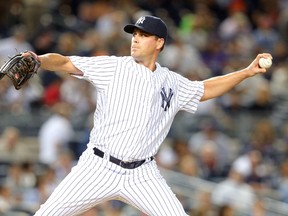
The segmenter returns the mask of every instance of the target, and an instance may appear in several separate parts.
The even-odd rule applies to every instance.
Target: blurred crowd
[[[169,30],[169,37],[158,63],[192,80],[203,80],[210,77],[221,75],[246,67],[259,52],[270,52],[273,57],[273,64],[266,74],[253,77],[243,82],[234,89],[219,98],[201,103],[195,115],[181,112],[177,115],[168,136],[156,157],[159,165],[190,176],[217,183],[215,190],[192,194],[197,201],[193,203],[182,202],[190,215],[239,215],[237,212],[246,212],[240,215],[265,215],[265,207],[260,199],[266,196],[288,204],[288,62],[288,0],[127,0],[12,0],[0,2],[0,61],[1,65],[11,56],[20,52],[31,50],[39,54],[54,52],[66,55],[97,56],[102,55],[130,55],[130,36],[122,31],[125,23],[134,23],[143,13],[159,16],[167,23]],[[45,113],[47,117],[39,126],[35,138],[39,151],[36,155],[22,143],[25,137],[21,128],[7,126],[1,133],[0,150],[0,215],[31,216],[47,198],[58,184],[68,173],[86,147],[93,118],[91,116],[97,104],[97,93],[90,83],[73,78],[40,70],[21,90],[16,91],[7,77],[0,81],[0,112],[9,115],[25,116],[32,112],[38,115]],[[126,204],[113,200],[87,212],[82,216],[109,215],[141,215],[141,213],[128,210]],[[83,127],[73,124],[73,119],[85,119]]]

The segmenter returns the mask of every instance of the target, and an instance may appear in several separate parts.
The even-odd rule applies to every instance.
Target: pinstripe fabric
[[[163,177],[160,174],[156,166],[155,160],[137,170],[136,174],[127,172],[126,179],[124,183],[124,187],[122,193],[122,197],[129,203],[131,203],[137,208],[149,215],[153,215],[178,216],[186,215],[181,204],[167,184]]]
[[[135,169],[125,169],[95,155],[90,151],[86,151],[81,157],[78,164],[72,170],[60,184],[46,202],[41,207],[34,216],[75,216],[87,210],[100,203],[108,200],[119,199],[137,208],[141,211],[149,215],[158,216],[179,216],[186,215],[181,204],[168,186],[158,170],[155,161],[150,161]]]
[[[174,117],[180,109],[195,113],[198,103],[203,93],[203,86],[202,82],[192,82],[181,76],[162,67],[158,64],[156,71],[152,72],[145,67],[135,62],[132,57],[103,57],[84,58],[82,57],[71,57],[74,64],[84,72],[84,78],[95,84],[97,91],[97,108],[94,117],[95,125],[91,133],[91,137],[90,144],[116,157],[125,161],[133,161],[147,158],[155,155],[160,145],[163,141],[168,133]],[[163,87],[167,93],[171,87],[173,94],[170,108],[165,112],[161,106],[162,100],[161,93]]]
[[[132,161],[146,159],[156,154],[159,147],[167,135],[175,115],[180,110],[185,110],[192,113],[196,112],[199,101],[203,94],[204,90],[203,82],[191,81],[163,67],[156,63],[157,69],[153,72],[134,61],[132,57],[103,56],[99,57],[84,57],[72,56],[71,59],[74,65],[84,72],[83,78],[94,84],[97,90],[97,106],[94,116],[94,126],[90,134],[90,141],[87,149],[71,172],[60,184],[47,201],[35,215],[40,216],[67,216],[76,215],[106,200],[121,199],[149,215],[181,216],[186,215],[180,203],[158,171],[155,161],[148,161],[136,169],[125,169],[106,160],[110,155],[125,161]],[[103,159],[93,154],[94,146],[106,153]]]
[[[119,192],[118,186],[120,182],[121,177],[120,167],[114,167],[113,164],[98,157],[92,154],[85,154],[80,158],[79,162],[58,186],[46,202],[35,215],[48,216],[70,216],[77,215],[96,205],[97,203],[105,201],[105,200],[114,199]],[[106,183],[112,186],[108,188],[104,186]]]

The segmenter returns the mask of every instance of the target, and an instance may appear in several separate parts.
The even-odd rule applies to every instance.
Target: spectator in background
[[[184,42],[177,36],[173,37],[173,42],[167,44],[160,57],[159,62],[163,62],[166,66],[178,71],[180,72],[177,72],[183,75],[189,76],[188,72],[192,71],[198,74],[203,79],[207,78],[211,76],[211,72],[209,68],[205,65],[198,50],[196,48],[189,44]]]
[[[57,31],[51,27],[48,27],[41,29],[33,36],[31,41],[32,45],[37,53],[42,53],[50,52],[55,50],[56,42],[57,41],[56,39]]]
[[[61,85],[59,91],[61,99],[69,103],[73,108],[73,115],[81,117],[82,116],[86,116],[90,114],[95,108],[96,104],[97,93],[95,89],[92,85],[92,84],[85,82],[84,80],[74,79],[70,77],[65,77],[62,84]],[[76,93],[75,89],[77,89]]]
[[[123,26],[127,23],[128,19],[127,14],[121,10],[112,7],[108,9],[107,8],[107,13],[105,13],[99,16],[95,24],[95,30],[99,33],[101,37],[106,39],[107,40],[112,40],[116,38],[119,40],[119,33],[120,31],[123,38],[125,36],[123,35],[121,27]]]
[[[213,146],[213,150],[214,149],[218,163],[217,161],[217,167],[222,169],[228,165],[232,159],[228,157],[231,156],[231,152],[232,152],[230,144],[231,142],[231,138],[221,131],[220,128],[215,119],[211,118],[204,118],[199,124],[201,129],[197,132],[192,134],[189,139],[189,150],[198,156],[202,148],[203,150],[203,145],[209,143],[210,146],[214,145]]]
[[[257,47],[257,52],[272,52],[274,46],[279,39],[279,35],[276,31],[274,27],[275,27],[275,24],[271,16],[266,15],[268,14],[260,13],[255,13],[256,28],[254,29],[252,33],[256,43]]]
[[[29,188],[34,186],[36,179],[35,173],[29,168],[29,164],[27,163],[14,163],[9,167],[9,171],[4,181],[7,186],[9,187],[10,195],[11,196],[9,201],[11,206],[10,210],[14,210],[19,209],[23,210],[27,207],[23,206],[22,207],[23,194]]]
[[[184,156],[180,158],[179,157],[179,162],[177,167],[178,167],[177,171],[186,175],[195,177],[199,177],[200,171],[198,171],[202,168],[199,168],[198,162],[195,156],[191,154],[188,154]]]
[[[74,153],[75,160],[78,160],[79,158],[87,147],[87,143],[89,142],[90,135],[90,131],[93,126],[93,113],[90,113],[86,118],[85,116],[85,121],[86,123],[83,129],[75,141],[74,145],[72,149],[72,150]]]
[[[196,198],[189,215],[192,216],[214,216],[214,208],[211,197],[211,193],[207,191],[196,191]]]
[[[50,8],[50,11],[57,1],[34,0],[30,1],[20,1],[23,8],[20,9],[22,14],[21,19],[23,19],[24,23],[27,28],[27,32],[30,36],[31,35],[35,34],[37,30],[40,27],[41,19],[43,23],[43,15],[44,17],[48,13]],[[20,7],[20,6],[21,5],[17,6]]]
[[[44,105],[48,107],[52,107],[56,104],[61,102],[62,101],[61,90],[62,85],[64,81],[63,78],[57,75],[52,75],[54,76],[45,76],[44,79],[46,78],[46,82],[48,77],[49,80],[46,87],[45,85],[45,87],[43,93],[42,101]]]
[[[286,160],[281,164],[280,169],[280,175],[278,176],[276,184],[277,184],[277,192],[279,195],[280,200],[286,203],[288,203],[288,160]]]
[[[228,41],[234,38],[239,36],[242,37],[246,35],[246,34],[251,35],[252,26],[247,15],[247,14],[237,10],[231,10],[227,17],[221,22],[220,21],[219,27],[218,29],[220,38],[224,41]],[[247,44],[243,44],[243,46],[247,46],[252,44],[249,43]],[[247,47],[249,51],[250,49],[251,51],[252,47]],[[251,41],[252,40],[248,40],[248,42]],[[248,37],[248,38],[252,39],[249,37]]]
[[[8,105],[9,98],[7,98],[7,94],[8,90],[12,85],[12,83],[10,79],[9,80],[8,76],[5,76],[2,80],[1,78],[0,93],[0,110],[2,111],[6,110],[10,110],[9,107],[9,103]]]
[[[277,128],[281,128],[285,123],[288,119],[288,109],[287,111],[288,103],[288,90],[287,92],[288,84],[288,66],[287,62],[284,62],[278,65],[278,66],[273,72],[271,76],[270,85],[271,94],[273,99],[272,101],[274,106],[273,107],[271,118],[272,124]]]
[[[214,205],[218,206],[222,206],[226,205],[230,206],[234,208],[238,211],[245,211],[252,212],[252,210],[254,203],[256,199],[253,188],[249,185],[250,184],[245,183],[245,175],[243,175],[242,170],[233,167],[230,171],[230,172],[227,178],[222,181],[218,184],[216,186],[212,193],[212,201]]]
[[[52,74],[42,73],[41,76],[44,87],[43,96],[43,104],[48,106],[50,107],[57,103],[62,101],[64,95],[61,94],[61,90],[62,86],[65,81],[65,78],[64,78],[58,74]],[[67,55],[71,55],[73,53],[77,53],[79,42],[78,44],[79,39],[77,34],[73,32],[63,31],[65,32],[60,33],[57,39],[57,43],[55,45],[54,50]],[[47,34],[49,44],[51,45],[51,41],[49,41],[49,39],[51,40],[50,36],[51,32],[47,31],[49,32],[43,32]]]
[[[80,44],[78,47],[79,52],[81,55],[86,56],[103,55],[108,54],[108,48],[106,45],[106,40],[100,36],[98,32],[94,29],[87,29],[83,34],[83,35],[81,38],[81,40],[79,40]]]
[[[191,154],[190,153],[187,143],[183,140],[179,139],[166,139],[160,149],[156,156],[157,163],[162,167],[170,169],[180,169],[180,167],[181,159]]]
[[[251,150],[245,154],[241,155],[237,158],[235,160],[232,164],[232,168],[238,171],[243,175],[244,181],[252,187],[257,192],[262,192],[266,191],[269,187],[268,181],[267,179],[273,169],[269,169],[269,167],[265,162],[262,155],[260,151],[255,150]]]
[[[55,171],[55,177],[57,182],[59,182],[70,172],[72,168],[75,164],[75,160],[73,152],[69,150],[64,150],[66,151],[61,151],[58,156],[57,160],[52,166],[52,167]]]
[[[171,169],[175,168],[176,163],[178,162],[178,158],[169,141],[171,140],[167,140],[163,142],[166,144],[162,145],[163,147],[160,148],[158,153],[157,154],[155,158],[157,162],[162,168]]]
[[[269,85],[269,81],[265,78],[261,76],[256,76],[251,78],[251,80],[247,80],[243,82],[238,86],[226,95],[221,98],[221,106],[226,109],[233,110],[253,110],[266,111],[271,109],[271,98]],[[255,115],[260,115],[264,113],[259,111],[259,114],[255,113]]]
[[[79,42],[79,38],[76,33],[70,32],[64,32],[59,35],[57,42],[56,51],[64,54],[65,55],[71,55],[77,53]]]
[[[23,162],[31,159],[30,156],[29,152],[25,149],[25,145],[21,140],[21,133],[19,129],[11,126],[12,127],[6,127],[3,132],[2,135],[0,142],[0,161],[3,162],[13,163],[18,162]]]
[[[279,161],[282,163],[284,160],[285,162],[288,157],[288,122],[286,122],[283,126],[280,132],[279,131],[280,136],[279,143],[279,155],[277,155],[280,159]]]
[[[29,111],[33,102],[39,100],[42,95],[42,88],[36,77],[28,83],[20,90],[16,92],[12,84],[11,80],[8,80],[8,85],[6,91],[2,92],[4,98],[7,103],[8,107],[15,113],[20,113]],[[0,38],[0,65],[2,66],[10,57],[14,55],[31,49],[34,50],[34,49],[28,38],[26,26],[21,24],[12,27],[11,29],[10,36],[4,38]],[[2,86],[2,80],[1,83]]]
[[[219,154],[216,146],[214,142],[212,141],[204,141],[201,146],[198,153],[195,155],[199,156],[197,161],[199,165],[199,177],[209,181],[218,182],[222,180],[226,175],[227,171],[227,167],[223,166],[219,158]]]
[[[10,165],[8,175],[5,180],[7,185],[9,186],[11,192],[11,196],[13,199],[12,206],[11,210],[23,211],[25,212],[31,210],[27,207],[29,206],[22,205],[23,203],[23,195],[26,191],[35,186],[36,182],[36,176],[34,168],[34,164],[30,163],[22,163],[16,164],[17,163]]]
[[[34,76],[31,80],[31,82],[27,82],[27,84],[23,85],[22,88],[16,91],[11,81],[9,87],[7,91],[6,92],[6,101],[11,111],[18,114],[31,112],[33,110],[38,110],[42,105],[43,90],[43,86],[41,85],[40,80],[38,76]]]
[[[271,178],[271,171],[275,169],[279,164],[282,158],[277,146],[276,132],[272,124],[269,120],[265,119],[261,119],[256,121],[255,125],[251,128],[250,138],[240,153],[242,152],[251,158],[258,158],[257,160],[252,159],[254,168],[253,174],[259,173],[253,177],[259,176],[257,178],[260,184],[266,185],[262,183],[268,182]],[[253,163],[257,162],[256,164]],[[242,157],[244,156],[239,156]]]
[[[191,45],[198,50],[201,51],[206,47],[209,42],[209,38],[213,33],[218,22],[218,18],[214,14],[215,11],[211,10],[208,4],[203,2],[199,2],[193,5],[194,10],[189,10],[183,11],[180,19],[180,23],[178,29],[179,35],[182,41]]]
[[[8,57],[16,54],[20,52],[23,52],[29,50],[34,50],[34,49],[28,40],[27,34],[26,31],[26,27],[23,25],[17,25],[10,29],[12,32],[10,37],[0,39],[0,65],[3,65],[6,60],[7,62]]]
[[[243,108],[246,108],[252,110],[260,110],[258,111],[264,110],[262,111],[269,110],[271,107],[271,98],[269,86],[269,82],[266,78],[258,76],[255,76],[250,80],[246,82],[241,83],[240,88],[243,94],[241,94],[241,103]]]
[[[9,187],[5,183],[1,182],[0,187],[0,215],[2,215],[6,212],[10,210],[13,206],[12,198],[11,193],[11,191]]]
[[[46,167],[45,169],[44,166],[41,172],[41,175],[37,176],[37,178],[34,186],[27,189],[23,191],[22,195],[22,199],[21,206],[26,207],[26,211],[31,211],[31,214],[35,212],[40,206],[41,204],[45,202],[52,192],[55,189],[59,182],[57,181],[56,176],[55,169],[50,167]]]
[[[38,137],[39,141],[39,159],[42,163],[50,165],[54,164],[57,160],[61,152],[69,149],[69,142],[73,140],[75,131],[74,130],[72,124],[70,120],[71,110],[71,106],[65,102],[61,102],[56,104],[52,108],[52,115],[44,122],[39,131]]]
[[[228,205],[224,205],[219,207],[218,207],[217,211],[216,216],[232,216],[236,215],[235,209],[232,206]],[[261,216],[260,214],[259,216]]]

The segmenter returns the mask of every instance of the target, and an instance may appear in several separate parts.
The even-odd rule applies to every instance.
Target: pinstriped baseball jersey
[[[155,216],[186,216],[185,210],[158,170],[156,161],[148,158],[156,154],[160,145],[167,135],[175,115],[180,110],[185,110],[192,113],[196,111],[198,103],[204,92],[203,82],[191,81],[163,67],[156,63],[156,69],[153,73],[146,67],[136,63],[132,57],[116,57],[112,56],[86,57],[72,56],[70,58],[73,64],[81,70],[84,75],[80,77],[93,83],[97,90],[97,105],[94,116],[94,126],[91,132],[88,147],[80,158],[78,163],[58,186],[46,202],[40,208],[34,216],[75,216],[107,200],[119,199],[135,207],[148,215]],[[119,164],[111,162],[111,157],[105,157],[95,154],[94,147],[108,155],[124,161],[136,161],[147,159],[136,168],[127,169]]]
[[[156,62],[156,70],[153,72],[143,65],[136,63],[132,57],[120,57],[110,56],[88,57],[70,56],[72,63],[84,73],[83,78],[93,83],[97,90],[97,107],[94,116],[94,126],[90,135],[90,141],[88,145],[88,150],[96,147],[109,154],[124,161],[133,161],[148,158],[156,154],[159,147],[167,135],[176,114],[179,110],[185,110],[194,114],[204,91],[203,81],[191,81],[174,72],[170,71]]]

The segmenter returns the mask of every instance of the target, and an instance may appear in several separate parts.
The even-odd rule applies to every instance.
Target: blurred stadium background
[[[150,14],[162,17],[169,26],[169,39],[159,60],[160,63],[192,80],[201,80],[243,68],[260,52],[270,52],[273,56],[273,65],[265,75],[254,77],[244,82],[222,97],[200,104],[198,112],[194,115],[182,112],[177,115],[168,136],[156,157],[164,177],[180,199],[190,215],[219,215],[261,216],[288,215],[288,85],[288,66],[287,61],[288,47],[288,0],[282,0],[113,0],[0,0],[0,61],[1,65],[13,54],[27,50],[32,50],[39,54],[55,52],[67,55],[95,56],[100,55],[129,55],[130,35],[125,34],[122,29],[127,22],[135,22],[142,14]],[[9,79],[0,80],[0,216],[31,216],[47,198],[76,162],[84,149],[88,139],[93,112],[97,103],[97,94],[90,84],[70,77],[64,77],[56,73],[48,73],[41,71],[23,89],[16,91]],[[119,201],[110,201],[87,212],[81,216],[94,216],[98,215],[113,216],[144,216],[139,211]]]

